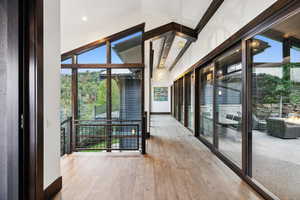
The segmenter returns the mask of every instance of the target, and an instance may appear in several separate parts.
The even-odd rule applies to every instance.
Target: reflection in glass
[[[194,131],[194,115],[195,99],[195,80],[194,76],[196,75],[192,74],[191,75],[191,81],[190,86],[191,94],[190,96],[191,100],[191,104],[189,110],[189,116],[188,114],[189,118],[188,127],[192,130]]]
[[[142,32],[138,32],[120,39],[113,42],[111,44],[112,63],[114,64],[133,63],[142,63]]]
[[[199,81],[200,81],[199,86],[200,92],[200,122],[199,120],[200,126],[200,136],[206,138],[212,145],[213,141],[213,119],[214,121],[213,114],[213,72],[214,68],[212,66],[208,66],[201,70],[199,74],[200,74]]]
[[[193,90],[192,73],[191,73],[185,76],[185,94],[185,98],[187,109],[187,127],[191,130],[195,129],[194,128],[194,124],[193,109],[194,106],[193,101],[194,96],[192,95],[194,94]]]
[[[275,25],[264,32],[252,38],[252,53],[253,57],[252,72],[252,150],[252,176],[265,187],[281,199],[286,200],[299,199],[300,195],[300,130],[300,45],[300,29],[295,23],[300,21],[300,13],[291,17],[284,22]]]
[[[179,111],[178,113],[178,106],[179,108],[178,102],[179,104],[178,99],[179,95],[178,88],[178,81],[175,81],[174,84],[174,111],[175,117],[178,121],[179,120],[178,115]]]
[[[178,80],[178,90],[179,98],[178,107],[179,105],[178,110],[178,119],[183,125],[184,123],[184,89],[183,87],[184,83],[183,78],[182,78]]]
[[[242,102],[241,98],[242,88],[242,75],[241,71],[242,67],[241,58],[241,51],[240,46],[236,47],[236,48],[219,58],[216,63],[217,66],[216,71],[216,83],[215,87],[216,97],[216,129],[218,136],[219,150],[229,157],[233,161],[239,166],[241,167],[242,145],[242,136],[241,132],[242,124]]]

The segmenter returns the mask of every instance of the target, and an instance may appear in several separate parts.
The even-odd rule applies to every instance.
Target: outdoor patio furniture
[[[286,139],[291,139],[300,137],[300,125],[287,122],[282,118],[270,118],[266,120],[267,122],[267,130],[268,134],[272,136],[281,138]]]
[[[259,119],[255,114],[252,114],[252,129],[255,130],[262,130],[262,131],[266,130],[266,121],[264,120]]]

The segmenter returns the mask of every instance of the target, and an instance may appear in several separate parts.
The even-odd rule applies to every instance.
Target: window
[[[300,30],[297,24],[300,19],[300,14],[296,14],[283,22],[274,25],[267,30],[251,38],[252,58],[252,128],[252,177],[281,199],[299,199],[300,195],[300,181],[300,148],[300,79],[300,55],[299,51],[300,47]]]
[[[70,58],[67,59],[62,61],[61,64],[72,64],[72,59]]]
[[[131,35],[122,38],[111,43],[111,50],[112,62],[113,64],[134,63],[142,63],[142,32],[138,32]]]
[[[179,97],[178,108],[178,119],[183,125],[184,123],[184,90],[183,86],[184,86],[183,82],[183,78],[182,78],[178,80],[178,93]]]
[[[216,64],[216,72],[215,91],[216,103],[215,107],[216,111],[216,117],[215,121],[216,125],[216,129],[218,137],[218,147],[221,153],[222,152],[227,156],[239,166],[241,167],[242,159],[242,94],[242,81],[241,64],[241,46],[236,47],[223,55],[217,59]]]
[[[61,90],[60,109],[60,120],[63,121],[72,116],[72,107],[71,103],[72,99],[71,93],[72,91],[71,84],[72,70],[70,69],[61,69]]]
[[[194,130],[194,77],[193,79],[194,75],[193,73],[190,73],[185,76],[185,98],[186,110],[184,110],[188,113],[186,115],[187,117],[187,126],[190,130]]]
[[[102,45],[102,46],[95,48],[91,50],[90,50],[78,55],[78,64],[105,64],[107,62],[106,53],[106,45]]]
[[[141,69],[134,69],[136,68],[129,69],[123,68],[125,69],[112,69],[112,118],[117,118],[121,120],[141,120]]]
[[[179,104],[178,99],[179,99],[178,86],[178,81],[175,81],[174,84],[174,116],[177,120],[179,119],[178,116],[179,112],[178,109],[179,105],[178,102]]]
[[[199,92],[200,96],[199,100],[200,100],[199,106],[200,104],[200,113],[199,111],[200,117],[199,123],[200,131],[200,136],[203,137],[212,144],[213,142],[213,128],[214,124],[213,119],[214,121],[213,108],[213,80],[214,66],[210,65],[200,70],[199,76],[199,87],[200,91]]]
[[[107,88],[106,77],[106,69],[79,69],[78,72],[78,118],[81,120],[93,120],[106,119],[106,92]]]

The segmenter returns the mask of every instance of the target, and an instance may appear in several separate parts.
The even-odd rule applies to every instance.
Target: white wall
[[[153,83],[152,86],[152,94],[154,94],[154,87],[168,87],[168,101],[154,101],[154,95],[152,95],[152,112],[171,112],[171,108],[170,107],[171,103],[170,94],[170,84],[160,83]]]
[[[229,0],[224,2],[199,35],[197,41],[191,45],[191,46],[178,63],[173,69],[171,73],[172,79],[173,80],[182,73],[199,60],[205,56],[215,48],[244,26],[248,23],[263,11],[277,1],[275,0],[234,0]]]
[[[44,0],[44,189],[48,186],[60,176],[60,120],[59,116],[60,100],[60,0]]]
[[[154,68],[152,80],[152,86],[151,90],[152,94],[151,99],[152,103],[152,107],[151,112],[171,112],[171,96],[170,87],[172,84],[170,77],[169,71],[166,69],[157,69],[155,65]],[[168,87],[168,101],[154,101],[154,87]]]

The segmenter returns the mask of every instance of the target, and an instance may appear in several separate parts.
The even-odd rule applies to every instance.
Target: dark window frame
[[[141,90],[140,88],[141,95],[141,118],[143,130],[143,136],[146,131],[144,126],[146,122],[143,116],[144,116],[145,105],[144,102],[145,97],[144,93],[145,89],[144,82],[145,78],[144,76],[145,72],[144,65],[144,47],[145,49],[144,40],[144,33],[145,23],[143,23],[138,25],[115,34],[88,44],[68,52],[62,54],[61,59],[62,62],[68,59],[72,58],[72,64],[61,64],[61,69],[72,69],[72,79],[71,83],[72,91],[71,93],[72,97],[72,124],[75,124],[75,121],[78,120],[79,113],[78,94],[78,69],[107,69],[107,88],[106,92],[107,102],[107,120],[111,120],[112,101],[111,94],[111,69],[141,69]],[[141,63],[134,63],[112,64],[111,61],[111,42],[115,41],[122,38],[126,37],[139,32],[141,32],[142,37],[141,44]],[[78,55],[89,51],[104,45],[106,46],[106,63],[102,64],[78,64]],[[72,152],[75,151],[76,129],[74,125],[72,131],[73,134],[71,139],[72,147]],[[144,144],[143,146],[142,153],[145,153]]]
[[[288,0],[286,1],[276,1],[271,7],[267,9],[248,24],[241,29],[207,55],[192,66],[176,79],[174,83],[181,78],[192,71],[196,71],[197,80],[202,68],[211,62],[215,63],[215,59],[220,55],[236,45],[242,44],[242,91],[243,95],[242,102],[242,118],[243,122],[242,133],[242,169],[221,153],[216,148],[218,145],[216,140],[213,146],[205,139],[199,135],[199,127],[195,125],[195,136],[202,142],[228,166],[260,194],[266,199],[271,200],[279,199],[259,183],[251,178],[252,156],[252,134],[248,134],[251,127],[251,106],[251,52],[249,46],[251,39],[255,34],[259,33],[268,28],[272,25],[283,21],[295,13],[300,12],[300,2],[296,0]],[[199,106],[199,95],[195,95],[195,124],[198,124]],[[196,81],[195,92],[198,92],[199,88],[199,81]]]

